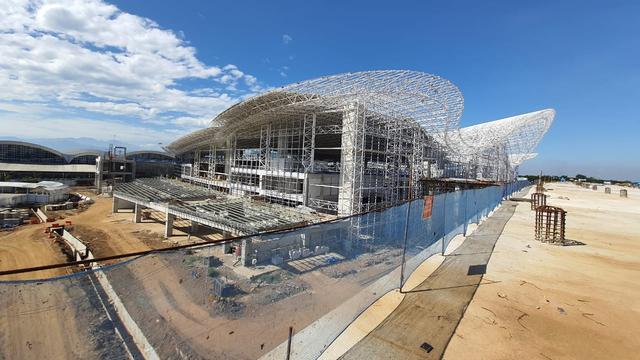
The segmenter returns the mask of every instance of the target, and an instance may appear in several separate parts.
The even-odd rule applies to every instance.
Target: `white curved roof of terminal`
[[[473,155],[482,153],[497,145],[506,147],[511,162],[516,165],[530,157],[533,150],[549,127],[555,115],[555,110],[544,110],[460,129],[459,125],[464,105],[462,93],[453,83],[436,75],[408,70],[383,70],[340,74],[288,85],[245,100],[232,106],[213,119],[209,127],[186,135],[169,144],[168,149],[177,154],[185,153],[209,142],[215,137],[222,137],[239,129],[249,128],[274,115],[300,115],[317,111],[341,110],[353,103],[362,104],[366,109],[382,116],[412,121],[422,127],[427,133],[449,149],[452,156],[461,160]]]
[[[325,111],[332,109],[340,110],[355,102],[363,105],[369,111],[392,118],[413,120],[431,134],[445,134],[447,130],[457,129],[463,109],[463,96],[457,87],[449,81],[438,76],[422,72],[403,70],[381,70],[339,74],[288,85],[254,97],[232,106],[217,116],[212,122],[225,130],[231,130],[249,125],[270,113],[308,113],[314,110]]]
[[[507,154],[512,165],[516,166],[527,160],[533,158],[536,154],[532,152],[550,127],[555,116],[555,109],[546,109],[538,111],[527,113],[463,128],[450,134],[447,138],[449,148],[462,158],[489,152],[498,147],[503,147]]]

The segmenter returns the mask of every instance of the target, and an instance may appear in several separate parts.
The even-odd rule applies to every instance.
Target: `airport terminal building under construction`
[[[394,205],[424,195],[423,179],[461,178],[503,183],[515,180],[519,163],[534,156],[533,150],[551,124],[555,115],[554,110],[543,110],[463,128],[459,127],[464,98],[458,88],[446,79],[430,74],[411,71],[369,71],[331,76],[289,85],[248,99],[231,107],[216,117],[207,128],[189,134],[171,143],[168,148],[179,160],[183,180],[235,195],[254,196],[269,202],[295,206],[301,205],[323,213],[345,216]]]

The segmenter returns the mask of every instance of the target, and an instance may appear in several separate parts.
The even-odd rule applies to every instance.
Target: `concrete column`
[[[259,194],[263,194],[265,193],[264,180],[264,175],[259,175],[259,185],[258,183],[259,191],[258,189]]]
[[[249,239],[243,239],[241,243],[241,260],[240,262],[245,266],[249,266],[251,265],[252,245],[251,247],[252,242],[252,238],[247,238]]]
[[[141,221],[142,210],[142,206],[136,203],[135,205],[134,203],[134,213],[133,222],[136,223],[140,223]]]
[[[199,228],[199,224],[197,222],[191,221],[191,224],[190,231],[192,235],[197,233]]]
[[[112,213],[117,213],[119,209],[119,199],[117,197],[113,196],[112,199],[113,200],[112,205]]]
[[[175,219],[175,215],[167,213],[166,212],[165,232],[165,238],[170,238],[173,234],[173,223]]]
[[[355,191],[359,186],[360,175],[357,170],[357,162],[358,142],[357,137],[362,134],[358,134],[358,126],[360,119],[358,112],[358,103],[351,103],[345,110],[343,114],[342,125],[342,141],[340,186],[338,197],[338,216],[345,216],[350,215],[356,210],[355,206],[360,200]]]

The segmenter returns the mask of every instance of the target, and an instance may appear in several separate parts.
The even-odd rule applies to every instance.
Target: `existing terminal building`
[[[173,155],[158,151],[136,151],[127,153],[126,148],[120,147],[113,147],[107,151],[95,150],[81,150],[65,153],[51,148],[36,144],[16,141],[0,141],[0,180],[29,182],[46,181],[54,181],[69,185],[95,185],[99,192],[104,188],[120,182],[128,182],[138,177],[152,177],[173,175],[175,171],[175,161]]]

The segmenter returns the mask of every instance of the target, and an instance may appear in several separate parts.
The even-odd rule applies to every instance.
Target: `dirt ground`
[[[250,281],[235,279],[238,286],[238,294],[225,301],[216,301],[211,297],[212,279],[210,275],[232,278],[224,265],[213,268],[213,273],[203,265],[206,255],[226,256],[216,249],[198,249],[191,252],[180,252],[142,258],[125,266],[120,266],[107,271],[107,275],[131,315],[139,325],[152,345],[162,358],[186,357],[196,359],[200,358],[233,359],[256,359],[287,339],[289,325],[293,325],[297,331],[302,329],[360,291],[374,278],[387,271],[390,265],[380,262],[370,266],[365,271],[354,273],[335,278],[327,275],[320,269],[297,275],[284,270],[262,275]],[[353,259],[355,266],[366,259]]]
[[[113,325],[103,310],[102,305],[94,294],[93,286],[89,277],[84,276],[70,280],[47,282],[35,282],[27,284],[3,284],[0,288],[0,359],[122,359],[127,358],[126,351],[115,331]]]
[[[0,232],[0,270],[6,270],[30,267],[47,264],[63,263],[67,261],[67,257],[63,254],[62,249],[43,233],[44,225],[23,225],[12,231],[6,231]],[[32,279],[50,278],[55,276],[64,275],[71,272],[70,269],[61,268],[34,272],[30,273],[0,276],[0,281]]]
[[[493,283],[480,286],[456,331],[444,355],[445,359],[623,359],[638,358],[640,325],[640,253],[640,190],[629,188],[629,198],[619,198],[619,187],[612,186],[612,194],[605,194],[603,185],[594,191],[567,184],[547,184],[548,204],[567,209],[567,238],[585,243],[578,246],[555,246],[536,242],[533,237],[534,216],[528,203],[521,203],[499,239],[487,268],[485,278]]]
[[[103,309],[87,275],[66,280],[25,284],[1,284],[0,289],[0,359],[122,358],[126,357],[120,341],[115,335],[112,325]],[[96,257],[160,248],[179,243],[201,241],[193,236],[190,240],[186,234],[176,229],[171,239],[163,239],[164,225],[158,222],[149,221],[139,224],[132,224],[133,213],[111,214],[112,199],[95,196],[89,192],[85,192],[96,202],[81,212],[64,211],[64,220],[70,220],[75,225],[71,232],[85,242]],[[69,262],[62,248],[44,234],[45,224],[22,225],[12,231],[0,231],[0,270],[4,270]],[[74,273],[75,268],[60,268],[21,274],[0,276],[0,281],[43,279]]]
[[[152,249],[157,249],[185,243],[202,242],[201,238],[195,236],[189,237],[187,233],[174,228],[174,236],[168,239],[164,239],[164,225],[158,220],[146,220],[139,224],[132,223],[133,214],[125,210],[115,214],[111,213],[113,199],[97,196],[87,189],[75,188],[74,190],[91,197],[96,202],[81,211],[74,210],[58,211],[57,215],[64,215],[64,219],[57,222],[71,221],[75,227],[70,231],[85,243],[96,257],[100,257]],[[68,261],[61,248],[44,234],[45,224],[28,225],[20,226],[14,230],[0,232],[0,270],[4,270],[67,262]],[[8,280],[41,279],[67,274],[76,270],[69,268],[62,268],[1,277],[0,281]],[[187,221],[176,221],[176,226],[189,226]],[[206,239],[218,238],[210,235]]]

